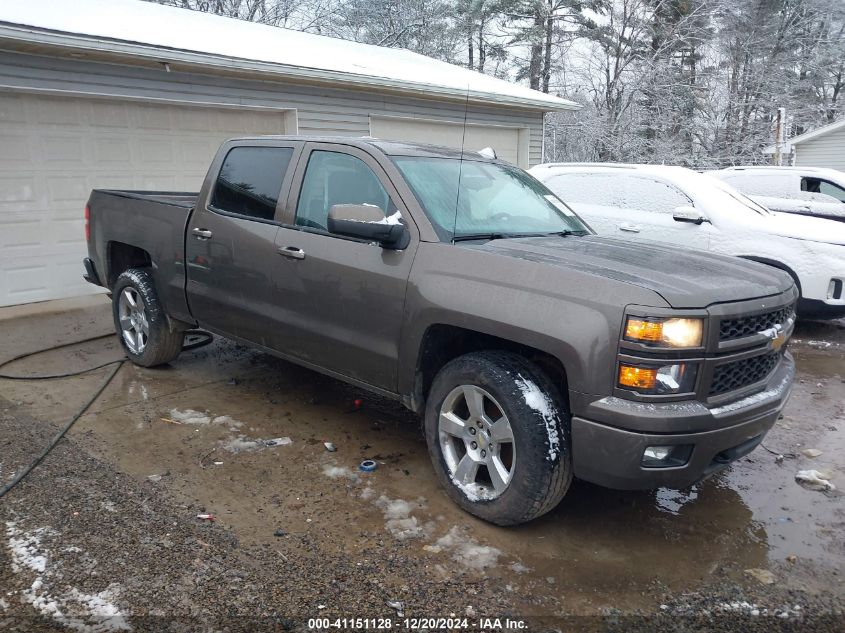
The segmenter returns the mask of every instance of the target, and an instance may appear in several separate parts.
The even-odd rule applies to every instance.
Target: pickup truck
[[[198,193],[94,190],[85,210],[89,255],[84,262],[86,280],[110,289],[116,329],[128,358],[145,367],[169,363],[179,354],[186,329],[199,327],[401,402],[421,416],[433,468],[447,494],[466,511],[499,525],[520,524],[548,512],[561,501],[574,477],[618,489],[684,488],[754,450],[775,422],[790,393],[795,367],[785,345],[793,329],[797,290],[789,274],[761,264],[658,244],[637,244],[596,235],[569,207],[529,174],[502,161],[476,153],[425,145],[364,139],[301,137],[238,138],[222,144]]]

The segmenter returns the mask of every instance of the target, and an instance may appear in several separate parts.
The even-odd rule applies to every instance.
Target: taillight
[[[84,224],[85,236],[86,242],[90,241],[90,210],[88,205],[86,204],[84,211],[84,218],[85,222]]]

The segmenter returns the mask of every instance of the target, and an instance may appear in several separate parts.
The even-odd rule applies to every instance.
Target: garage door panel
[[[86,152],[86,145],[82,134],[71,135],[65,134],[46,133],[41,130],[38,144],[44,161],[48,163],[47,167],[58,169],[78,168],[79,162],[89,156],[91,152]]]
[[[22,175],[18,177],[12,176],[0,176],[0,205],[15,203],[23,203],[36,201],[36,182],[34,176]]]
[[[131,127],[129,111],[129,104],[105,101],[91,101],[86,109],[86,113],[88,121],[93,127],[127,129]]]
[[[142,128],[152,130],[173,130],[175,123],[172,108],[168,106],[140,104],[135,107],[133,119],[136,126]]]
[[[0,153],[0,164],[5,168],[6,164],[25,162],[32,162],[32,150],[30,144],[30,139],[24,135],[10,135],[3,138],[3,147]]]
[[[46,96],[3,92],[0,96],[0,197],[0,306],[86,294],[99,291],[81,279],[81,261],[85,254],[83,209],[92,188],[119,189],[199,190],[208,165],[222,140],[235,136],[259,133],[284,133],[285,113],[278,111],[259,111],[88,98]]]
[[[50,202],[55,203],[69,201],[77,201],[86,197],[90,192],[84,179],[80,179],[75,177],[54,175],[49,175],[44,178]]]

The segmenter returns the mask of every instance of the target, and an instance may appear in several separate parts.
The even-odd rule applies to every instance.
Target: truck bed
[[[194,192],[144,191],[99,189],[93,191],[88,203],[90,215],[89,223],[90,229],[89,253],[101,284],[109,289],[115,280],[108,263],[116,256],[125,256],[128,247],[149,253],[152,270],[161,301],[168,314],[176,318],[190,319],[185,293],[184,243],[186,226],[199,194]]]
[[[137,199],[169,205],[187,208],[192,208],[195,204],[199,194],[198,192],[179,192],[159,191],[125,190],[99,189],[93,191],[119,197]]]

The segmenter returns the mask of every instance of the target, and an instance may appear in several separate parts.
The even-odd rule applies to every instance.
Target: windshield
[[[453,158],[407,157],[394,157],[393,160],[410,186],[441,239],[445,241],[483,235],[500,237],[590,232],[584,223],[543,185],[520,169],[499,164]]]
[[[755,213],[761,215],[771,215],[770,211],[727,183],[715,177],[702,174],[702,177],[708,179],[708,184],[713,185],[718,189],[720,193],[730,197],[733,201],[738,202]],[[728,205],[732,208],[739,209],[734,205]]]

